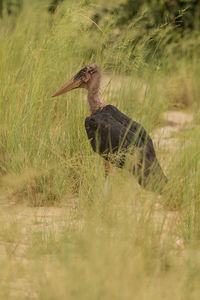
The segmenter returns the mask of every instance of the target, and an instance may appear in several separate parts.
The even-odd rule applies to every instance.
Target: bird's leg
[[[104,191],[104,195],[107,200],[108,197],[108,176],[111,171],[111,166],[109,162],[110,161],[104,160],[105,172],[105,178]]]
[[[104,159],[105,173],[105,177],[107,178],[111,170],[111,166],[109,161],[105,160]]]

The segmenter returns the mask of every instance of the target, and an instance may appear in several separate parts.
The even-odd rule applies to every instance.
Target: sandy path
[[[168,111],[163,114],[163,118],[164,122],[166,125],[155,130],[153,133],[152,137],[154,142],[159,148],[163,148],[168,149],[175,151],[179,145],[178,136],[177,138],[177,133],[181,130],[188,128],[192,126],[193,119],[193,115],[191,112],[177,111]]]

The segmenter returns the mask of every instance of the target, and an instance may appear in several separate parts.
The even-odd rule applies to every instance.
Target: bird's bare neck
[[[101,102],[100,98],[99,91],[98,89],[89,89],[88,92],[88,100],[90,108],[91,113],[95,113],[100,107],[104,107],[105,105]]]

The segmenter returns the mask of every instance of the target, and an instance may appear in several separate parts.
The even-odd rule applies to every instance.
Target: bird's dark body
[[[99,109],[85,120],[85,128],[93,150],[103,156],[103,158],[113,163],[118,167],[123,167],[126,162],[127,156],[129,154],[133,156],[135,152],[138,152],[137,161],[132,165],[131,169],[134,174],[137,175],[139,183],[143,186],[147,186],[151,181],[152,178],[156,185],[161,181],[166,182],[167,180],[163,172],[157,159],[152,140],[146,131],[141,125],[122,113],[115,107],[110,104]]]

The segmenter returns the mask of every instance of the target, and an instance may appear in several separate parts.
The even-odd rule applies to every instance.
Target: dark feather
[[[160,182],[167,182],[167,179],[163,172],[157,159],[152,140],[146,131],[141,125],[122,113],[115,107],[111,105],[108,105],[100,109],[90,116],[85,119],[85,128],[93,150],[118,167],[123,167],[126,162],[128,154],[134,155],[138,151],[137,161],[132,164],[131,170],[138,178],[138,182],[145,187],[149,184],[155,188],[160,185]]]

